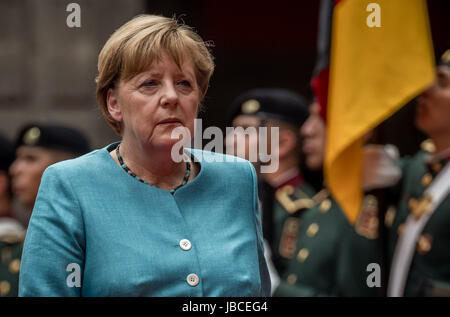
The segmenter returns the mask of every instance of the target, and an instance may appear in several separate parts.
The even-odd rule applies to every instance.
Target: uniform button
[[[7,281],[0,281],[0,296],[5,296],[9,294],[11,287],[9,282]]]
[[[431,167],[434,172],[437,173],[442,169],[442,164],[438,162],[435,162],[431,164]]]
[[[187,282],[190,286],[194,287],[198,285],[199,283],[199,278],[196,274],[192,273],[188,275],[186,281],[187,279]]]
[[[385,226],[387,227],[391,227],[395,218],[396,211],[395,207],[391,205],[388,209],[385,215]]]
[[[296,283],[297,279],[297,275],[293,274],[289,274],[287,278],[287,283],[291,285],[294,285]]]
[[[427,173],[422,177],[421,182],[422,186],[425,187],[429,186],[433,179],[432,175],[429,173]]]
[[[314,237],[317,233],[319,229],[319,227],[317,223],[313,223],[308,227],[307,232],[306,232],[309,237]]]
[[[319,210],[323,213],[326,213],[331,207],[331,200],[329,199],[325,199],[325,200],[321,202],[319,206]]]
[[[300,262],[304,262],[309,255],[309,250],[305,248],[303,248],[298,252],[297,256],[297,260]]]
[[[179,244],[179,245],[181,249],[186,251],[190,250],[192,246],[191,242],[187,239],[182,239]]]
[[[423,255],[427,253],[431,250],[432,246],[432,236],[428,234],[423,234],[425,235],[421,235],[417,243],[417,252],[422,255]]]
[[[18,274],[20,269],[20,260],[18,259],[14,259],[16,260],[11,261],[9,265],[9,271],[13,274]]]

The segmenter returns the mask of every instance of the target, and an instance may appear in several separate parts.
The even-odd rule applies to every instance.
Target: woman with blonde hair
[[[270,294],[270,283],[264,258],[255,171],[248,161],[235,158],[229,163],[224,155],[182,147],[183,160],[174,160],[171,149],[180,141],[171,137],[176,128],[184,129],[192,135],[200,103],[206,93],[214,67],[212,56],[204,42],[191,28],[172,19],[153,15],[137,16],[115,31],[103,47],[98,59],[97,100],[105,119],[120,136],[121,140],[76,159],[58,163],[48,168],[44,174],[26,238],[21,271],[19,295],[24,296],[266,296]]]

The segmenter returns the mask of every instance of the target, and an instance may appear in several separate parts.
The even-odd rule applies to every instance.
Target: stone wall
[[[0,0],[0,132],[11,138],[15,137],[19,128],[30,121],[62,123],[79,128],[88,136],[94,149],[118,138],[105,122],[96,106],[95,93],[95,78],[98,53],[110,34],[126,21],[138,14],[145,13],[146,5],[145,0],[79,0],[75,1],[53,0]],[[65,10],[70,2],[77,2],[81,8],[81,28],[69,28],[66,23],[67,16],[71,13]]]

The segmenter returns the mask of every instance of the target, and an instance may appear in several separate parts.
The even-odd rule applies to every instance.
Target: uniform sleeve
[[[47,297],[60,296],[80,296],[83,273],[85,243],[83,222],[78,201],[73,192],[68,178],[63,178],[60,171],[52,165],[44,172],[36,201],[30,221],[25,241],[22,259],[19,282],[19,296],[43,296]]]
[[[264,243],[262,231],[260,202],[259,204],[257,181],[256,173],[252,164],[248,163],[250,165],[253,181],[253,195],[255,226],[256,233],[257,237],[257,243],[259,267],[261,283],[261,287],[260,296],[267,297],[271,296],[271,284],[270,277],[267,265],[264,254]]]
[[[369,287],[367,283],[367,279],[371,272],[366,270],[369,264],[381,264],[381,259],[377,257],[377,240],[362,236],[355,231],[355,227],[346,221],[343,225],[342,239],[339,242],[339,248],[337,264],[337,278],[336,287],[338,296],[349,297],[369,297],[380,296],[381,292],[380,287]]]

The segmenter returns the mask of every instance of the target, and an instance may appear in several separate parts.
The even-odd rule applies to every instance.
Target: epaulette
[[[316,194],[312,197],[312,199],[314,203],[314,205],[318,205],[322,203],[322,202],[330,196],[329,192],[327,188],[325,188],[321,190]]]
[[[290,214],[292,214],[300,210],[312,208],[314,205],[314,201],[308,195],[298,188],[296,189],[291,185],[287,185],[282,187],[275,192],[275,197],[284,209]]]

